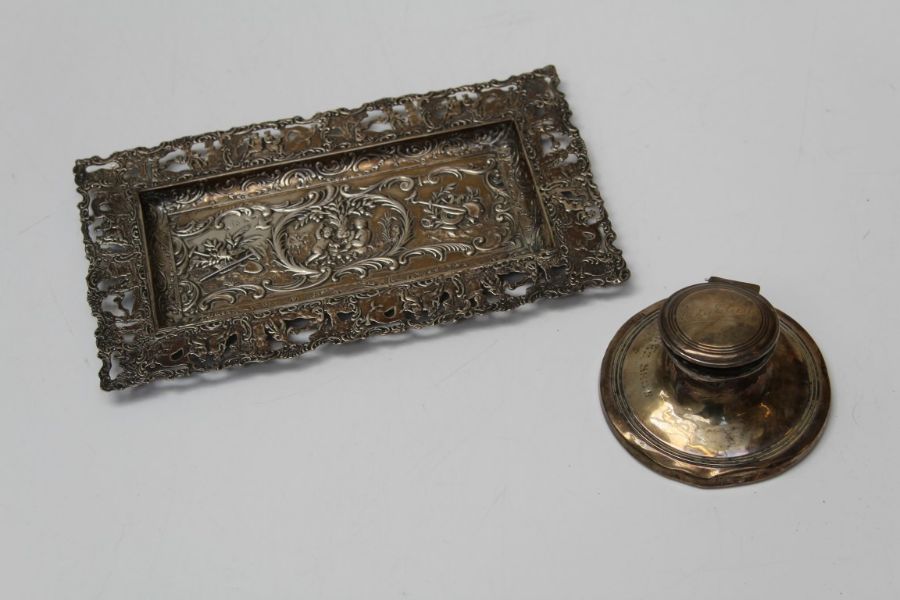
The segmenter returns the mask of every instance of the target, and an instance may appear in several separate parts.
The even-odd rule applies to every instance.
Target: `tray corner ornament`
[[[375,101],[360,107],[256,124],[76,161],[75,171],[88,268],[88,301],[99,325],[96,331],[102,389],[112,390],[191,373],[296,356],[327,343],[339,343],[464,319],[478,314],[511,309],[536,299],[576,293],[589,286],[620,285],[629,275],[592,176],[583,140],[573,124],[553,66],[503,80]]]

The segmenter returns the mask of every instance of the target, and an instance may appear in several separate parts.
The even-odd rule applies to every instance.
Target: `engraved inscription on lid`
[[[660,332],[667,349],[677,356],[698,366],[714,368],[735,368],[759,361],[771,353],[778,336],[778,317],[773,307],[758,292],[757,287],[712,277],[711,282],[688,287],[677,292],[665,302],[660,315]]]

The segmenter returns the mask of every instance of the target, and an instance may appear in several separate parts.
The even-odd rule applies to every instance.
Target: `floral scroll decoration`
[[[383,188],[395,186],[401,189],[412,189],[413,181],[401,178],[394,178],[360,191],[350,191],[349,186],[327,186],[309,193],[299,201],[275,207],[260,206],[240,207],[222,213],[202,227],[175,232],[179,250],[176,263],[181,278],[182,310],[189,312],[196,308],[204,310],[217,302],[233,303],[237,294],[249,294],[258,300],[270,292],[295,292],[354,274],[363,276],[373,270],[397,267],[400,257],[396,257],[409,235],[410,228],[409,217],[403,204],[379,192]],[[200,283],[238,269],[250,274],[261,273],[263,257],[271,253],[278,267],[293,275],[289,283],[277,284],[265,279],[257,283],[222,288],[202,295]],[[205,236],[209,231],[225,231],[229,218],[252,216],[256,225],[243,227],[220,238]],[[373,213],[383,207],[389,215],[379,221],[378,237],[374,240],[371,225]],[[205,273],[199,281],[191,280],[190,273]]]
[[[221,211],[215,215],[169,227],[179,296],[179,309],[167,315],[172,322],[182,322],[184,317],[222,309],[238,304],[243,296],[257,301],[270,296],[301,292],[334,283],[361,280],[378,271],[395,271],[425,256],[438,263],[459,256],[473,256],[500,250],[511,251],[525,247],[512,202],[495,157],[476,165],[436,167],[419,176],[395,175],[364,186],[334,182],[303,191],[288,200],[272,204],[257,202]],[[181,213],[189,202],[175,202]],[[277,281],[267,276],[274,272],[283,275]],[[452,192],[465,183],[462,194]]]
[[[295,356],[327,343],[342,343],[507,309],[542,298],[575,293],[589,286],[620,285],[629,275],[592,176],[583,140],[574,127],[553,66],[507,79],[378,101],[359,107],[258,124],[77,161],[74,174],[82,200],[79,206],[88,260],[88,301],[98,321],[97,335],[101,388],[116,389],[196,372]],[[497,153],[497,163],[436,165],[427,173],[374,175],[372,151],[400,142],[411,160],[437,136],[464,131],[485,131],[499,124],[514,131],[517,159]],[[240,181],[251,190],[255,169],[306,182],[279,201],[257,201],[250,191],[219,197],[212,181]],[[148,202],[163,190],[175,190],[199,217],[181,221],[167,213],[148,209]],[[534,230],[524,224],[515,199],[508,201],[504,177],[517,183],[535,203]],[[326,181],[331,164],[350,154],[359,157],[339,167],[357,179]],[[164,227],[169,255],[153,259],[153,230]],[[325,175],[311,172],[310,164],[322,164]],[[484,144],[499,148],[496,136]]]

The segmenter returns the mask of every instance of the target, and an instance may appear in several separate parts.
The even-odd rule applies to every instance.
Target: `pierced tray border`
[[[428,93],[381,99],[356,108],[325,111],[308,118],[296,117],[181,138],[154,146],[77,160],[74,168],[86,255],[89,261],[87,300],[98,323],[96,333],[102,390],[121,389],[159,379],[296,356],[327,343],[340,343],[465,319],[480,314],[510,309],[538,299],[573,294],[589,286],[621,285],[630,275],[620,251],[614,245],[615,236],[591,172],[584,142],[571,121],[571,111],[560,89],[556,69],[551,65],[522,75]],[[261,167],[503,121],[514,122],[557,246],[550,252],[392,286],[400,309],[393,320],[374,319],[364,310],[373,293],[365,291],[234,315],[211,321],[158,329],[152,311],[153,302],[139,193],[147,189],[185,183]],[[308,342],[298,344],[290,341],[296,320],[316,324]],[[530,286],[523,295],[509,293],[522,285]]]

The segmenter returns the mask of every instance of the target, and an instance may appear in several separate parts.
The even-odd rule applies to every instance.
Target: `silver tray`
[[[628,272],[591,174],[584,144],[573,124],[553,66],[503,80],[375,101],[356,109],[343,109],[178,139],[172,142],[76,161],[75,171],[86,252],[89,260],[88,299],[99,325],[96,332],[102,389],[120,389],[159,378],[296,356],[323,344],[348,342],[513,308],[535,300],[623,282]]]

